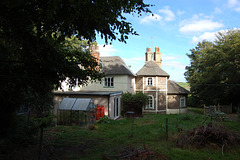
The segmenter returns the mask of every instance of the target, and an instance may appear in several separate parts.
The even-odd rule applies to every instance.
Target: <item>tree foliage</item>
[[[190,50],[192,54],[186,54],[190,59],[191,65],[186,67],[185,75],[188,82],[190,83],[192,95],[196,103],[200,103],[211,104],[223,103],[227,104],[232,103],[239,103],[240,89],[240,30],[230,30],[223,33],[219,33],[216,35],[217,39],[213,42],[204,41],[198,43],[197,47]]]
[[[100,34],[102,38],[104,38],[106,42],[118,39],[119,41],[123,42],[127,39],[129,34],[137,35],[133,28],[123,15],[124,13],[139,14],[142,12],[150,12],[147,5],[141,0],[130,1],[126,0],[83,0],[79,1],[65,0],[0,0],[0,72],[2,86],[0,91],[1,103],[1,117],[0,121],[4,123],[6,128],[9,124],[8,121],[11,114],[15,112],[18,107],[29,105],[39,107],[45,106],[49,108],[52,99],[51,94],[54,85],[59,86],[60,82],[69,77],[69,83],[75,83],[76,79],[80,83],[84,84],[91,80],[101,79],[102,75],[96,69],[97,63],[93,57],[84,48],[88,43],[82,43],[81,39],[88,39],[90,42],[95,40],[96,34]]]

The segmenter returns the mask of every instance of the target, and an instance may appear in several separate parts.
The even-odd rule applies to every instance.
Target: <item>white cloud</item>
[[[178,61],[163,61],[162,63],[162,67],[174,69],[184,70],[186,66],[186,65]]]
[[[177,15],[181,15],[185,14],[185,11],[178,9],[177,11]]]
[[[192,40],[192,43],[202,42],[204,40],[213,42],[215,41],[217,37],[216,36],[219,32],[224,34],[225,33],[229,30],[227,29],[225,30],[221,30],[214,32],[206,32],[199,36],[194,36]],[[240,30],[240,28],[235,28],[232,30]]]
[[[126,58],[121,58],[123,59],[125,63],[130,65],[133,64],[137,64],[141,62],[144,62],[145,61],[145,57],[143,55],[142,57],[138,57]]]
[[[240,1],[236,0],[228,0],[228,7],[232,8],[233,9],[237,12],[240,12]]]
[[[178,59],[174,56],[167,56],[163,55],[162,57],[163,61],[166,61]]]
[[[236,7],[235,10],[236,12],[240,12],[240,6],[238,7]]]
[[[141,57],[124,58],[122,58],[126,64],[127,66],[131,66],[130,69],[132,71],[134,72],[132,73],[137,73],[144,65],[145,60],[145,56],[141,56]]]
[[[213,12],[213,14],[221,14],[222,12],[222,10],[221,9],[216,7]]]
[[[204,40],[210,41],[214,41],[216,38],[216,36],[217,32],[205,32],[205,33],[199,36],[194,36],[192,40],[193,44],[194,43],[200,42]]]
[[[98,45],[99,47],[100,56],[112,56],[116,53],[114,52],[118,52],[117,51],[114,47],[113,45]]]
[[[196,20],[196,19],[195,17],[192,21],[192,19],[188,21],[185,20],[184,24],[182,21],[180,25],[182,25],[179,30],[180,32],[185,33],[203,32],[208,31],[212,31],[220,28],[224,26],[222,23],[218,22],[213,22],[213,21],[208,19]]]
[[[237,5],[239,3],[238,0],[228,0],[228,3],[229,7],[233,7]]]
[[[140,22],[142,24],[150,24],[154,22],[156,22],[162,20],[162,17],[157,14],[152,14],[147,16],[146,16],[141,19]]]
[[[174,55],[162,54],[162,60],[165,61],[169,61],[178,59],[182,59],[183,57],[178,55]]]
[[[173,21],[175,19],[175,15],[169,8],[169,6],[166,6],[162,9],[158,10],[160,14],[161,13],[164,14],[164,20],[167,21]]]

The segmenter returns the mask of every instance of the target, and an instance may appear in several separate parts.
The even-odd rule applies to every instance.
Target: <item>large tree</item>
[[[227,104],[232,103],[239,104],[240,102],[240,45],[240,30],[229,30],[223,33],[219,33],[216,35],[217,39],[213,42],[204,41],[199,43],[195,48],[190,50],[192,54],[186,54],[190,59],[191,65],[186,67],[187,71],[185,72],[186,80],[190,83],[192,95],[195,100],[198,100],[198,104],[201,101],[206,104],[214,104],[223,103]]]
[[[1,101],[1,110],[0,121],[4,123],[6,129],[9,125],[9,118],[19,107],[24,105],[39,106],[46,106],[48,109],[51,99],[51,92],[54,85],[58,87],[61,81],[69,77],[71,84],[76,80],[84,84],[88,82],[89,78],[93,80],[101,78],[101,74],[95,70],[97,64],[87,51],[65,44],[72,44],[67,42],[65,38],[71,38],[73,35],[80,40],[87,39],[90,41],[94,41],[97,33],[103,37],[107,43],[117,39],[122,42],[126,42],[129,34],[138,35],[131,25],[123,15],[126,14],[141,14],[141,12],[150,12],[147,4],[143,3],[143,0],[52,0],[0,0],[0,65],[1,87],[0,93]]]

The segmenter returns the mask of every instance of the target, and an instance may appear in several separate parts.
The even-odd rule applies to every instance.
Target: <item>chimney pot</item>
[[[161,53],[159,47],[155,47],[154,58],[155,63],[160,67],[161,67]]]
[[[147,47],[147,50],[145,54],[146,55],[146,59],[145,64],[147,61],[151,61],[152,59],[152,55],[151,48],[149,47]]]
[[[151,52],[151,48],[149,47],[147,47],[147,52]]]

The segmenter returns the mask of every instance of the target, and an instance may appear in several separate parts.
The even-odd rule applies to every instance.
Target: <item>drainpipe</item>
[[[168,111],[168,90],[167,85],[168,87],[168,81],[166,76],[166,115]]]
[[[108,117],[110,117],[109,111],[110,113],[109,108],[110,103],[109,105],[110,99],[110,95],[108,95]]]
[[[156,113],[158,113],[158,92],[159,94],[158,89],[159,89],[158,82],[158,76],[156,76],[156,84],[155,82],[156,86]]]
[[[156,113],[158,113],[158,90],[157,88],[156,95],[156,106],[155,104],[156,108]]]
[[[143,89],[143,94],[144,92],[144,76],[143,79],[143,87],[142,85]]]

